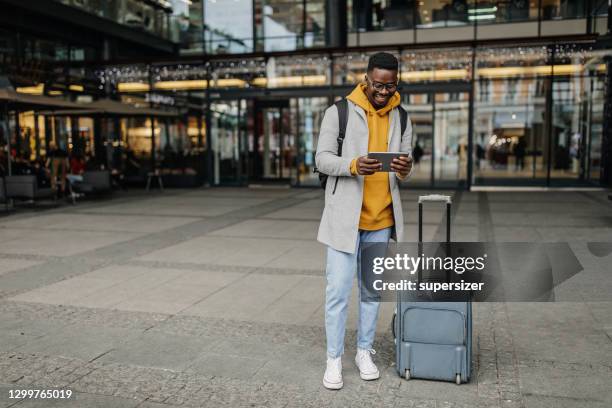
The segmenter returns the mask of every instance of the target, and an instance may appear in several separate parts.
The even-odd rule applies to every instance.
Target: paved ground
[[[399,379],[394,370],[392,338],[388,328],[393,306],[385,303],[379,323],[375,357],[383,372],[380,381],[361,382],[351,361],[355,351],[355,303],[351,309],[345,359],[345,388],[338,392],[326,391],[321,384],[325,358],[323,319],[324,284],[322,247],[314,240],[323,200],[319,190],[224,189],[220,188],[126,196],[43,211],[17,213],[0,218],[0,407],[149,407],[324,406],[471,407],[612,407],[612,257],[594,259],[586,250],[584,241],[612,241],[612,207],[603,192],[565,193],[455,193],[454,241],[568,241],[586,269],[562,285],[557,292],[558,299],[571,301],[541,304],[475,304],[474,381],[460,386],[449,383]],[[67,401],[9,400],[9,389],[56,388],[73,390],[74,397]],[[419,192],[403,191],[408,239],[416,238],[416,196]],[[425,234],[428,239],[439,237],[442,211],[427,210]]]

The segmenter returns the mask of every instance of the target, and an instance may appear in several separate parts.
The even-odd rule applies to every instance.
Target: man
[[[407,178],[412,170],[411,147],[412,131],[410,121],[401,135],[400,96],[396,91],[398,82],[398,61],[392,54],[380,52],[370,57],[364,83],[358,85],[348,96],[348,118],[341,156],[338,156],[339,121],[337,108],[334,104],[326,110],[322,123],[316,154],[316,164],[319,171],[329,176],[325,193],[325,204],[317,239],[327,245],[326,275],[327,279],[325,317],[327,344],[327,365],[323,380],[324,386],[329,389],[339,389],[343,387],[341,357],[344,350],[344,339],[348,305],[354,276],[359,272],[359,252],[361,244],[367,242],[388,242],[391,237],[401,242],[403,233],[403,219],[398,182]],[[372,348],[378,315],[379,302],[359,302],[357,354],[355,360],[363,380],[374,380],[379,378],[379,372],[371,357],[375,352]],[[382,164],[376,160],[367,158],[368,152],[402,152],[407,154],[394,160],[391,166],[394,172],[381,172]]]

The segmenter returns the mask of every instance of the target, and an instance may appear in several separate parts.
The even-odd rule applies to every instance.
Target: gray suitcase
[[[414,378],[454,381],[458,384],[469,381],[471,372],[472,336],[472,308],[471,301],[461,302],[434,302],[412,301],[400,292],[392,325],[396,346],[396,366],[399,375],[407,379]],[[419,197],[419,242],[422,242],[423,202],[446,202],[447,220],[447,242],[450,242],[450,220],[451,200],[450,196],[431,195]]]

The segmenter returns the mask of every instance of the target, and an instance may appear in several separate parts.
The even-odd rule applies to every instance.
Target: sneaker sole
[[[332,390],[338,390],[342,388],[343,386],[343,382],[336,383],[332,383],[328,382],[324,379],[323,380],[323,384],[325,388]]]
[[[360,378],[367,381],[379,379],[380,377],[380,373],[377,371],[376,373],[370,374],[364,374],[360,372]]]

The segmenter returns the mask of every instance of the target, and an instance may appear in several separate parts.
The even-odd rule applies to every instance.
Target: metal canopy
[[[38,113],[43,115],[66,116],[120,116],[171,117],[179,116],[177,112],[171,112],[158,109],[143,107],[139,107],[125,103],[108,99],[102,99],[90,103],[80,104],[76,104],[78,109],[43,111]]]
[[[0,89],[0,101],[6,103],[9,109],[13,109],[17,108],[22,109],[47,109],[51,108],[74,109],[80,109],[81,105],[73,102],[47,96],[25,94],[19,93],[10,88]]]

